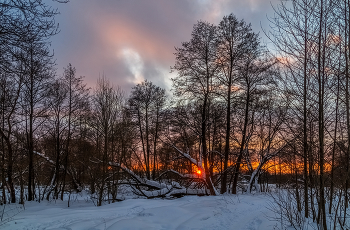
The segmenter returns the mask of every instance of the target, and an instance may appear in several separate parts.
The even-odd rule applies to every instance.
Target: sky
[[[132,87],[146,79],[163,88],[170,90],[172,77],[176,77],[176,73],[170,73],[170,67],[175,64],[174,47],[181,47],[181,42],[190,41],[193,25],[200,20],[206,21],[217,25],[223,17],[232,13],[238,18],[252,24],[253,31],[260,32],[263,42],[268,43],[268,39],[265,38],[261,28],[269,30],[269,22],[267,18],[273,16],[273,6],[277,5],[280,0],[70,0],[69,4],[50,3],[53,7],[57,7],[60,13],[55,20],[59,23],[60,33],[54,36],[51,44],[57,63],[57,74],[61,76],[64,67],[71,63],[77,70],[77,75],[85,77],[85,82],[89,87],[94,88],[98,78],[104,75],[113,85],[118,86],[127,93],[131,91]]]

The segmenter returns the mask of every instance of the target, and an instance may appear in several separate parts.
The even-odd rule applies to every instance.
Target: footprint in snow
[[[146,216],[144,217],[149,216],[153,216],[153,214],[151,213],[145,213],[141,212],[136,215],[141,216]]]
[[[207,217],[202,217],[200,220],[202,221],[207,220],[211,217],[209,216],[205,216]]]

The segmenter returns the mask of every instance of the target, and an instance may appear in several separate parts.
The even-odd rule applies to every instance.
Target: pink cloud
[[[213,23],[218,23],[223,16],[233,12],[239,18],[243,18],[248,22],[252,22],[254,30],[259,30],[260,22],[266,20],[266,14],[271,11],[269,4],[271,0],[252,0],[246,1],[236,0],[232,1],[226,0],[150,0],[146,1],[128,0],[115,1],[111,0],[98,1],[88,0],[76,0],[64,5],[58,5],[62,14],[57,19],[60,23],[61,33],[54,38],[53,45],[56,54],[59,71],[70,62],[77,68],[78,74],[86,76],[87,83],[91,86],[95,84],[97,77],[103,73],[114,83],[122,86],[127,92],[140,77],[137,73],[163,87],[170,88],[169,81],[170,66],[174,64],[174,46],[180,46],[181,42],[189,40],[194,23],[199,20],[206,20]],[[140,59],[138,65],[133,66],[132,62],[122,55],[123,50],[128,50]]]

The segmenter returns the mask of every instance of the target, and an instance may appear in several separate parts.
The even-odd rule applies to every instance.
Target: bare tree
[[[49,132],[52,136],[54,140],[55,152],[55,162],[54,173],[51,181],[50,190],[54,187],[54,195],[55,199],[58,199],[58,190],[60,180],[59,180],[61,164],[61,157],[63,149],[63,140],[64,132],[66,128],[65,121],[67,114],[65,103],[67,99],[68,90],[61,80],[62,79],[58,79],[53,82],[50,88],[48,94],[49,99],[48,102],[48,115],[49,115],[48,119],[51,121],[49,127]],[[51,192],[49,190],[48,195],[49,196]]]
[[[7,185],[10,192],[11,198],[11,202],[14,203],[16,202],[15,192],[13,180],[13,166],[14,160],[13,156],[14,152],[14,144],[15,140],[13,127],[17,125],[18,119],[16,122],[15,113],[19,107],[19,99],[23,81],[21,74],[17,75],[13,74],[12,73],[10,78],[6,73],[0,76],[0,92],[1,114],[1,120],[0,135],[3,142],[2,143],[3,149],[2,147],[3,171],[3,177],[5,176],[4,172],[5,168],[5,146],[6,144],[7,156]],[[6,184],[4,179],[2,184]]]
[[[211,194],[213,195],[217,194],[216,190],[210,177],[209,169],[207,141],[206,133],[208,126],[208,109],[210,97],[212,97],[217,84],[216,75],[218,69],[218,65],[216,55],[218,45],[217,38],[216,27],[208,23],[200,21],[194,26],[191,40],[188,42],[183,42],[181,48],[176,48],[176,65],[172,68],[178,72],[178,76],[173,79],[173,86],[177,95],[180,96],[185,97],[185,100],[197,100],[201,107],[201,127],[200,132],[201,146],[200,161],[203,160],[204,172],[207,184]]]
[[[102,203],[105,190],[106,181],[108,176],[108,163],[110,159],[111,152],[110,143],[111,145],[111,140],[116,123],[122,110],[121,110],[123,99],[123,95],[122,91],[118,88],[113,87],[105,77],[101,77],[98,81],[94,96],[92,100],[94,112],[93,115],[92,126],[96,134],[98,154],[99,154],[101,163],[100,168],[101,172],[100,177],[98,200],[97,205],[101,207]],[[100,143],[99,139],[103,139]]]
[[[237,93],[239,89],[239,81],[240,75],[244,72],[240,72],[246,65],[249,66],[249,62],[252,62],[252,58],[256,58],[259,47],[258,34],[252,32],[250,24],[246,24],[243,20],[240,21],[232,14],[224,17],[220,23],[218,29],[218,39],[219,44],[217,54],[216,53],[220,69],[219,80],[220,84],[224,86],[226,90],[222,94],[227,104],[226,121],[225,157],[224,162],[223,174],[221,182],[221,193],[226,193],[227,181],[228,157],[229,157],[231,140],[230,138],[231,132],[231,113],[232,99]],[[232,192],[236,193],[236,188],[237,180],[236,178],[235,180]],[[238,176],[239,167],[237,163],[236,170],[237,178]],[[242,142],[245,142],[245,134],[243,134]],[[242,157],[241,153],[238,159],[239,164]],[[241,148],[245,148],[243,144]]]
[[[156,157],[157,144],[159,132],[160,124],[160,119],[161,111],[165,104],[165,90],[158,87],[153,84],[153,83],[146,80],[140,84],[136,85],[133,90],[129,99],[129,103],[130,107],[133,112],[136,119],[136,123],[138,127],[142,148],[144,161],[146,170],[146,175],[149,180],[151,177],[151,166],[152,162],[150,161],[151,153],[151,148],[153,144],[153,179],[155,179]]]
[[[33,200],[33,188],[34,183],[33,160],[33,111],[36,103],[34,98],[37,96],[34,88],[38,86],[37,84],[40,80],[34,83],[34,78],[38,79],[39,71],[41,75],[49,75],[47,67],[53,63],[49,64],[50,55],[46,46],[50,37],[58,32],[54,17],[58,12],[47,5],[43,1],[35,0],[5,0],[0,3],[0,19],[1,23],[0,28],[0,68],[2,73],[16,74],[23,77],[24,88],[20,87],[20,94],[28,96],[28,91],[33,98],[25,98],[32,101],[29,110],[27,105],[23,112],[29,114],[28,144],[29,158],[29,180],[28,184],[29,194],[29,200]],[[12,170],[12,164],[10,159],[9,169],[10,175]],[[44,59],[39,63],[39,56]]]
[[[83,84],[83,77],[76,77],[76,69],[70,64],[68,64],[64,71],[63,79],[62,80],[64,84],[67,89],[67,100],[66,105],[67,109],[66,114],[67,118],[66,127],[67,130],[65,139],[64,154],[64,160],[63,164],[64,168],[63,181],[61,196],[61,200],[63,200],[63,194],[65,189],[67,172],[69,167],[69,158],[71,150],[71,140],[75,138],[78,132],[80,124],[80,120],[82,116],[86,116],[86,114],[89,110],[89,89],[87,89],[85,84]]]

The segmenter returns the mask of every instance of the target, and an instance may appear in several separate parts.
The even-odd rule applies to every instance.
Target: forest
[[[119,85],[113,85],[106,76],[98,77],[95,87],[89,88],[72,64],[67,64],[62,75],[58,75],[55,66],[55,58],[50,46],[51,40],[60,30],[55,19],[60,10],[51,7],[41,0],[1,0],[0,6],[0,205],[11,203],[24,204],[28,201],[63,200],[66,195],[87,190],[97,207],[121,201],[120,195],[126,187],[140,198],[177,198],[188,195],[217,196],[228,194],[269,192],[273,188],[284,192],[273,195],[275,206],[284,220],[296,229],[303,229],[304,219],[309,218],[321,229],[346,229],[350,227],[350,68],[350,0],[295,0],[281,1],[274,9],[274,15],[269,16],[270,28],[262,28],[271,45],[264,45],[260,34],[253,31],[251,24],[229,13],[217,24],[199,20],[193,27],[190,39],[174,49],[174,62],[169,71],[176,74],[169,92],[146,79],[134,86],[128,96]]]

